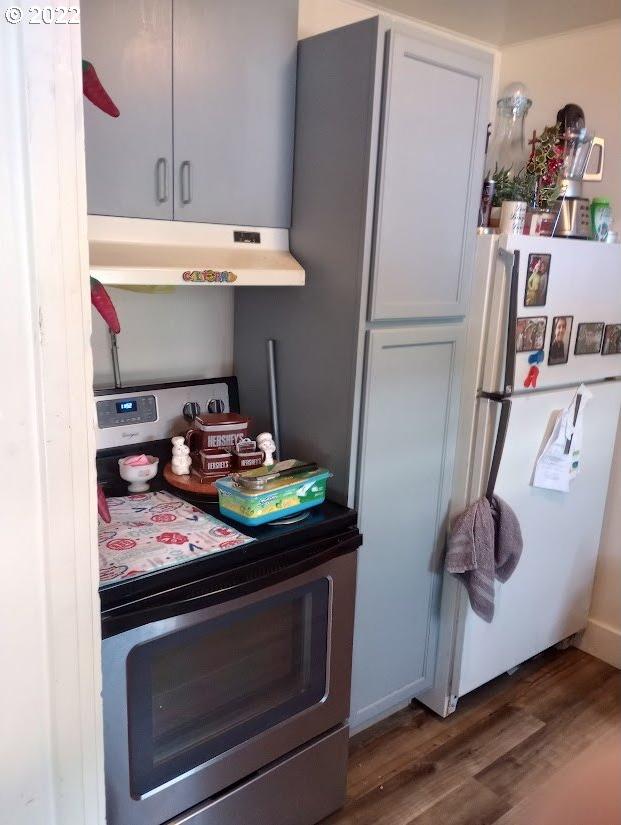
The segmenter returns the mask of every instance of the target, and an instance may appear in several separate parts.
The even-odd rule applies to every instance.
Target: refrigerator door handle
[[[519,250],[511,251],[500,248],[499,254],[509,275],[509,300],[504,374],[504,395],[511,395],[514,389],[515,375],[515,342],[517,318],[520,254]]]
[[[500,419],[498,425],[486,491],[485,496],[491,503],[495,488],[507,434],[512,402],[509,398],[503,398],[499,400],[501,406]]]

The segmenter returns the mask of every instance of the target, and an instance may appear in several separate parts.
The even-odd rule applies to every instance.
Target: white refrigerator
[[[478,238],[477,261],[468,326],[468,353],[461,403],[460,444],[453,500],[454,513],[492,489],[518,514],[524,541],[522,557],[512,577],[505,583],[495,582],[495,616],[489,625],[471,610],[464,587],[453,577],[445,574],[439,646],[435,683],[420,699],[443,716],[453,711],[463,695],[586,627],[621,403],[621,245],[523,236],[482,236]],[[565,492],[533,486],[534,468],[560,412],[569,405],[583,383],[587,389],[582,399],[583,436],[579,456],[579,471]]]

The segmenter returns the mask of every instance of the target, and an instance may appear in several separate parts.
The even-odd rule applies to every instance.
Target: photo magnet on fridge
[[[621,323],[617,324],[608,324],[605,328],[602,351],[602,355],[606,355],[621,354]]]
[[[535,317],[519,317],[516,321],[516,352],[529,352],[542,350],[544,347],[547,323],[547,316],[537,316]]]
[[[601,322],[588,322],[578,324],[574,355],[599,354],[601,349],[605,323]]]
[[[552,331],[548,355],[548,365],[557,365],[566,364],[568,360],[570,339],[573,320],[573,316],[557,316],[553,318]]]
[[[524,305],[528,307],[535,306],[545,306],[547,298],[547,293],[551,259],[551,254],[541,254],[531,253],[528,258],[524,299]]]

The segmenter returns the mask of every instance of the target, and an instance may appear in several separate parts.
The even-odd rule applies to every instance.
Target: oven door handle
[[[362,545],[362,535],[357,531],[340,540],[336,539],[323,551],[291,564],[265,563],[265,571],[240,582],[176,600],[162,602],[155,605],[140,607],[131,605],[121,608],[112,608],[102,613],[102,638],[107,638],[129,630],[175,616],[180,616],[244,596],[301,574],[332,559],[355,551]],[[239,573],[244,574],[243,568]]]

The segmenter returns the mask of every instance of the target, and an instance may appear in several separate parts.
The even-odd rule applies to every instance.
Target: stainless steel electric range
[[[312,825],[342,805],[345,792],[351,659],[357,549],[361,543],[354,511],[327,501],[298,524],[241,529],[255,541],[143,576],[101,585],[104,731],[108,825]],[[98,414],[98,477],[108,496],[125,494],[125,486],[118,477],[118,458],[133,452],[148,452],[164,459],[170,455],[170,435],[188,426],[183,416],[201,410],[238,411],[237,382],[232,378],[95,391]],[[221,519],[214,502],[193,496],[191,503]],[[151,489],[168,489],[159,472]]]

